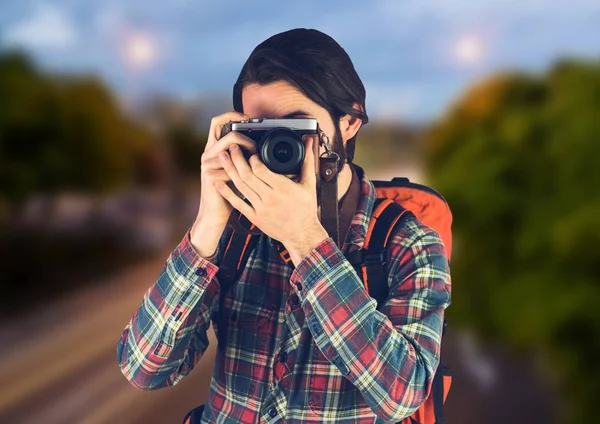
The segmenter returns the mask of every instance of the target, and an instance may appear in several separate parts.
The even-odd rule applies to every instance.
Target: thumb
[[[305,158],[302,168],[301,173],[301,183],[307,185],[313,186],[316,184],[315,165],[315,158],[313,150],[313,143],[315,142],[313,137],[308,137],[305,150],[306,151]]]

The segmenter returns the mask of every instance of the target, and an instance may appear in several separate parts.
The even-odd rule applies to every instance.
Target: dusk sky
[[[0,0],[0,46],[23,46],[46,69],[70,72],[93,72],[98,74],[122,95],[140,96],[155,92],[168,92],[187,99],[215,95],[230,98],[231,88],[243,63],[255,46],[270,35],[296,27],[316,28],[334,37],[348,52],[367,89],[367,111],[373,119],[390,118],[408,121],[422,121],[436,118],[474,79],[500,69],[513,68],[537,71],[547,68],[555,59],[566,56],[600,59],[600,0],[523,0],[519,1],[481,0],[447,0],[315,1],[287,2],[270,0],[247,2],[192,0],[153,1],[149,0],[40,0]]]

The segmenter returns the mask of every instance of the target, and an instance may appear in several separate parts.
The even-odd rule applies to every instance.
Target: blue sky
[[[367,110],[373,119],[383,118],[416,121],[433,119],[474,80],[499,69],[516,68],[536,71],[544,69],[560,56],[600,57],[600,1],[584,0],[436,0],[314,1],[288,2],[268,0],[256,0],[252,2],[193,0],[1,0],[0,17],[0,45],[25,47],[46,69],[70,72],[93,72],[99,74],[122,95],[139,96],[154,92],[169,92],[188,99],[200,96],[230,96],[232,86],[244,61],[255,46],[270,35],[295,27],[317,28],[331,35],[346,49],[367,89]],[[133,39],[141,39],[152,47],[150,61],[134,67],[125,52]]]

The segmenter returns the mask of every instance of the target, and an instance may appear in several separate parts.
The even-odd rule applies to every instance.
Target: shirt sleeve
[[[209,258],[200,257],[191,244],[189,229],[180,243],[169,256],[155,283],[146,292],[139,307],[123,331],[117,346],[117,358],[121,371],[131,384],[142,390],[150,390],[173,385],[189,374],[209,345],[207,334],[213,312],[218,308],[219,284],[216,275],[219,268],[213,261],[218,262],[223,248],[224,239],[230,234],[226,229],[220,241],[216,252]]]
[[[395,233],[390,246],[390,263],[388,275],[389,295],[380,312],[376,300],[370,297],[358,275],[331,238],[325,240],[300,262],[292,274],[291,280],[301,300],[309,328],[316,343],[326,358],[338,368],[357,388],[376,415],[389,422],[397,422],[413,414],[429,395],[433,378],[439,363],[440,347],[445,309],[451,304],[451,283],[449,267],[441,238],[434,230],[413,219],[408,221]]]

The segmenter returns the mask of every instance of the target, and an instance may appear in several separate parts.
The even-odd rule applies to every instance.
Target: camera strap
[[[319,197],[321,208],[321,223],[328,233],[336,243],[340,250],[342,249],[347,237],[350,226],[356,212],[360,195],[360,180],[354,168],[350,166],[352,174],[350,186],[338,203],[338,185],[337,183],[339,172],[329,179],[326,171],[321,172],[320,192]],[[321,166],[334,166],[327,162],[321,162]],[[336,221],[337,219],[337,227],[334,227]]]
[[[341,248],[339,238],[338,194],[338,170],[339,156],[335,155],[321,156],[319,165],[320,173],[320,197],[321,215],[320,219],[323,226],[331,238],[333,239],[337,246]]]

